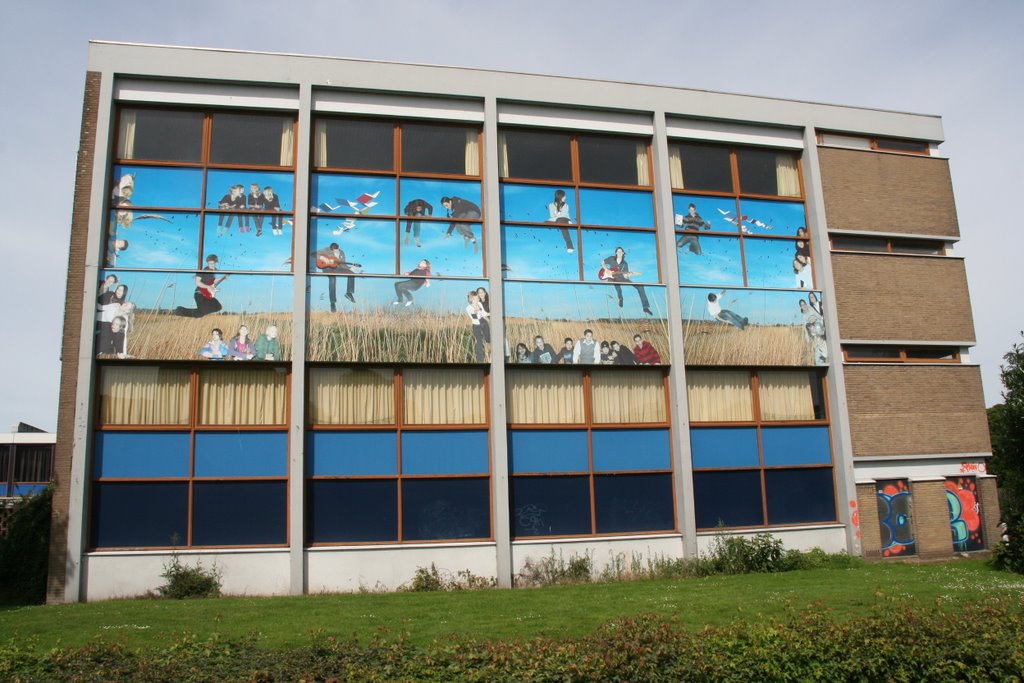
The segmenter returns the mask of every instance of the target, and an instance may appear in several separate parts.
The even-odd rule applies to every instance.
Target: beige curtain
[[[628,372],[593,372],[591,376],[593,420],[596,423],[646,423],[666,421],[667,415],[663,376],[660,371],[637,370]]]
[[[327,123],[324,119],[318,119],[315,124],[314,157],[313,164],[317,167],[324,167],[328,166],[328,157],[327,144],[328,140]]]
[[[308,423],[324,425],[395,425],[394,370],[338,368],[316,368],[310,370],[308,391],[309,401]]]
[[[647,186],[651,184],[650,177],[650,166],[648,160],[648,142],[637,142],[636,162],[637,168],[637,185]]]
[[[130,367],[102,366],[101,374],[100,420],[103,425],[187,425],[189,421],[189,371],[185,369],[150,367]]]
[[[684,189],[683,162],[680,147],[677,145],[669,145],[669,166],[671,187],[674,189]]]
[[[286,408],[288,397],[285,371],[274,368],[240,368],[233,366],[229,368],[211,368],[201,370],[199,380],[199,425],[280,425],[285,423]]]
[[[690,420],[695,422],[706,421],[753,421],[752,393],[750,383],[750,375],[748,371],[710,370],[686,370],[687,390]]]
[[[797,161],[795,156],[787,153],[778,153],[776,159],[777,183],[779,195],[783,196],[796,197],[800,196],[799,175],[797,169]]]
[[[403,372],[403,405],[404,423],[412,425],[476,424],[485,424],[487,420],[486,409],[484,377],[482,369],[408,369]]]
[[[466,133],[465,158],[465,171],[466,175],[480,175],[480,160],[479,131],[475,129],[468,129]]]
[[[509,423],[528,424],[580,424],[584,422],[584,412],[582,372],[553,372],[549,370],[533,371],[523,369],[508,371],[506,375],[508,419]]]
[[[130,159],[134,158],[134,148],[137,119],[135,111],[121,110],[120,117],[117,157],[121,159]]]
[[[505,178],[509,177],[510,173],[508,152],[507,137],[505,133],[499,131],[498,136],[499,168],[499,175],[501,178]]]
[[[291,166],[294,162],[294,146],[295,122],[289,118],[282,121],[280,165],[285,166]]]
[[[762,420],[815,420],[809,373],[805,371],[760,371],[759,376],[759,396]]]

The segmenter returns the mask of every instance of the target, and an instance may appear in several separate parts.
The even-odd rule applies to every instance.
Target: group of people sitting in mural
[[[97,354],[115,356],[119,358],[129,358],[127,343],[129,329],[134,327],[134,319],[135,305],[128,301],[128,285],[119,282],[117,275],[110,274],[101,282],[97,299]]]
[[[250,183],[248,195],[243,184],[236,184],[229,187],[228,192],[218,201],[218,208],[226,212],[218,215],[217,232],[218,236],[225,236],[230,232],[233,222],[237,222],[238,233],[250,233],[255,226],[255,236],[260,237],[263,233],[264,215],[249,212],[282,212],[280,200],[270,185],[261,189],[259,183]],[[283,236],[283,216],[270,214],[269,218],[273,236]]]
[[[521,364],[600,365],[656,365],[661,363],[661,356],[651,343],[638,333],[633,336],[634,345],[632,349],[616,340],[598,342],[594,337],[594,330],[587,328],[579,340],[567,336],[564,340],[564,345],[557,351],[539,335],[534,337],[532,348],[521,342],[516,344],[514,356],[505,358],[507,361]]]
[[[198,355],[202,358],[210,360],[264,360],[268,361],[281,360],[281,346],[278,337],[279,332],[276,325],[269,325],[263,334],[259,335],[254,342],[250,336],[248,327],[243,324],[238,329],[237,334],[226,342],[223,338],[223,331],[219,328],[213,328],[210,333],[210,338],[200,349]]]

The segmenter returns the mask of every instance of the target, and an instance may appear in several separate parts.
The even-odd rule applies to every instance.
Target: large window
[[[507,372],[507,401],[509,413],[509,457],[512,476],[511,493],[512,533],[515,538],[671,531],[675,526],[669,423],[664,373],[660,370],[582,370],[548,371],[518,369]]]
[[[287,543],[288,434],[286,427],[288,399],[288,376],[284,367],[236,365],[221,367],[177,367],[100,365],[100,393],[91,469],[90,548],[278,546]]]
[[[830,437],[825,396],[820,372],[801,370],[709,370],[687,369],[687,381],[697,529],[758,527],[829,522],[836,521],[835,494]]]
[[[33,443],[16,443],[0,445],[0,497],[16,497],[34,494],[45,488],[53,476],[54,454],[54,444],[50,443],[37,444]]]
[[[309,370],[308,445],[306,540],[311,544],[389,543],[491,538],[490,457],[485,375],[481,368],[419,368],[315,367]]]

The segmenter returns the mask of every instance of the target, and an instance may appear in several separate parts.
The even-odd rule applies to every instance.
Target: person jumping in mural
[[[252,212],[264,211],[264,198],[258,183],[250,183],[249,193],[246,197],[247,209]],[[253,225],[256,227],[256,237],[262,236],[262,231],[264,216],[256,212],[252,216],[245,216],[245,225],[247,233],[250,228],[250,217]]]
[[[480,302],[478,293],[474,290],[467,293],[467,305],[465,310],[472,323],[472,331],[474,342],[475,362],[485,362],[486,358],[485,344],[490,344],[489,326],[487,321],[488,313]]]
[[[804,320],[804,337],[810,347],[816,365],[827,365],[828,357],[823,318],[803,299],[799,299],[799,308]]]
[[[544,341],[543,336],[537,335],[534,339],[534,348],[531,352],[531,362],[537,364],[553,364],[556,356],[555,352],[552,346]]]
[[[660,355],[650,342],[643,339],[641,334],[637,334],[633,336],[634,346],[632,351],[637,364],[644,365],[659,365],[661,361]]]
[[[721,302],[723,302],[726,291],[724,290],[719,294],[709,293],[707,297],[707,309],[709,314],[715,319],[732,325],[744,331],[749,324],[749,318],[742,317],[730,310],[721,308]]]
[[[224,343],[222,330],[214,327],[211,331],[211,338],[201,348],[199,352],[200,357],[211,360],[226,360],[229,356],[229,349],[228,345]]]
[[[425,286],[430,287],[431,267],[431,263],[426,259],[421,260],[416,268],[406,273],[411,279],[395,282],[394,287],[397,299],[391,303],[398,305],[404,303],[405,306],[411,306],[413,299],[412,292],[416,291]]]
[[[480,220],[482,215],[480,207],[474,203],[456,196],[444,196],[441,200],[442,205],[446,210],[449,217],[454,219],[475,220]],[[445,239],[449,238],[456,229],[464,240],[464,247],[472,242],[474,254],[479,251],[479,246],[471,225],[467,223],[453,221],[446,232]]]
[[[639,276],[640,273],[630,271],[628,263],[625,258],[626,254],[625,250],[620,246],[615,248],[615,254],[604,259],[598,274],[600,279],[613,282],[619,308],[623,308],[623,299],[621,283],[630,283],[633,276]],[[643,312],[649,315],[653,315],[645,290],[642,285],[632,284],[638,294]]]
[[[272,186],[265,186],[263,194],[263,210],[268,211],[281,212],[282,210],[279,199],[279,196],[275,194]],[[276,236],[283,236],[283,216],[279,215],[272,215],[270,218],[272,234]]]
[[[677,237],[677,248],[681,249],[687,247],[694,254],[698,256],[702,255],[702,249],[700,245],[698,233],[701,229],[708,230],[712,229],[710,221],[704,220],[697,212],[695,204],[690,203],[688,207],[688,215],[684,215],[676,214],[676,224],[682,227],[684,232]]]
[[[254,347],[255,354],[254,356],[255,360],[264,360],[268,361],[281,360],[281,349],[278,337],[279,332],[277,326],[273,325],[269,325],[264,334],[259,336],[256,341]]]
[[[246,208],[245,198],[243,195],[244,189],[244,185],[232,185],[229,189],[228,194],[224,195],[218,203],[218,208],[225,211],[230,210],[241,211]],[[218,225],[217,232],[218,236],[224,236],[229,232],[233,222],[237,216],[240,233],[243,229],[243,220],[244,214],[231,212],[233,213],[222,213],[218,215]]]
[[[340,274],[348,275],[345,298],[354,303],[355,280],[353,276],[356,271],[352,268],[357,268],[360,264],[350,263],[346,261],[345,253],[337,243],[332,243],[327,247],[316,252],[316,265],[324,273],[328,273],[328,291],[331,313],[336,312],[336,276]]]
[[[584,329],[583,337],[576,343],[573,354],[573,364],[598,364],[599,360],[598,349],[598,345],[594,337],[593,329]]]
[[[569,206],[566,200],[566,192],[560,189],[555,191],[553,201],[547,205],[549,216],[548,222],[552,222],[562,224],[560,231],[566,248],[566,252],[570,254],[574,253],[574,249],[572,240],[569,229],[564,226],[572,223]]]
[[[218,287],[229,275],[224,275],[219,278],[216,277],[218,258],[214,253],[207,256],[205,269],[195,274],[195,284],[194,299],[197,306],[192,310],[179,305],[175,310],[175,315],[198,318],[220,311],[223,307],[216,297]]]
[[[433,206],[423,199],[417,198],[408,202],[404,208],[403,212],[408,218],[406,222],[404,244],[409,245],[411,231],[416,247],[423,247],[420,239],[422,222],[419,218],[423,216],[433,216]]]
[[[555,363],[564,365],[573,364],[573,360],[575,351],[574,347],[575,345],[574,340],[570,337],[565,337],[563,348],[561,348],[556,356]]]

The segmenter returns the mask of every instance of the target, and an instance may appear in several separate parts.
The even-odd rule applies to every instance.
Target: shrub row
[[[880,606],[872,616],[837,621],[823,609],[775,620],[736,621],[728,626],[689,631],[660,616],[645,616],[608,622],[586,637],[560,640],[545,638],[486,643],[454,634],[423,648],[412,647],[400,637],[380,637],[365,645],[315,633],[308,645],[285,651],[259,649],[255,637],[236,641],[202,640],[186,635],[164,650],[135,651],[117,643],[97,642],[85,647],[45,652],[11,642],[0,649],[0,679],[19,681],[274,681],[278,680],[441,681],[775,681],[816,680],[843,681],[908,681],[1021,680],[1024,674],[1024,610],[1010,601],[994,601],[981,605],[963,605],[951,612],[891,602]]]

